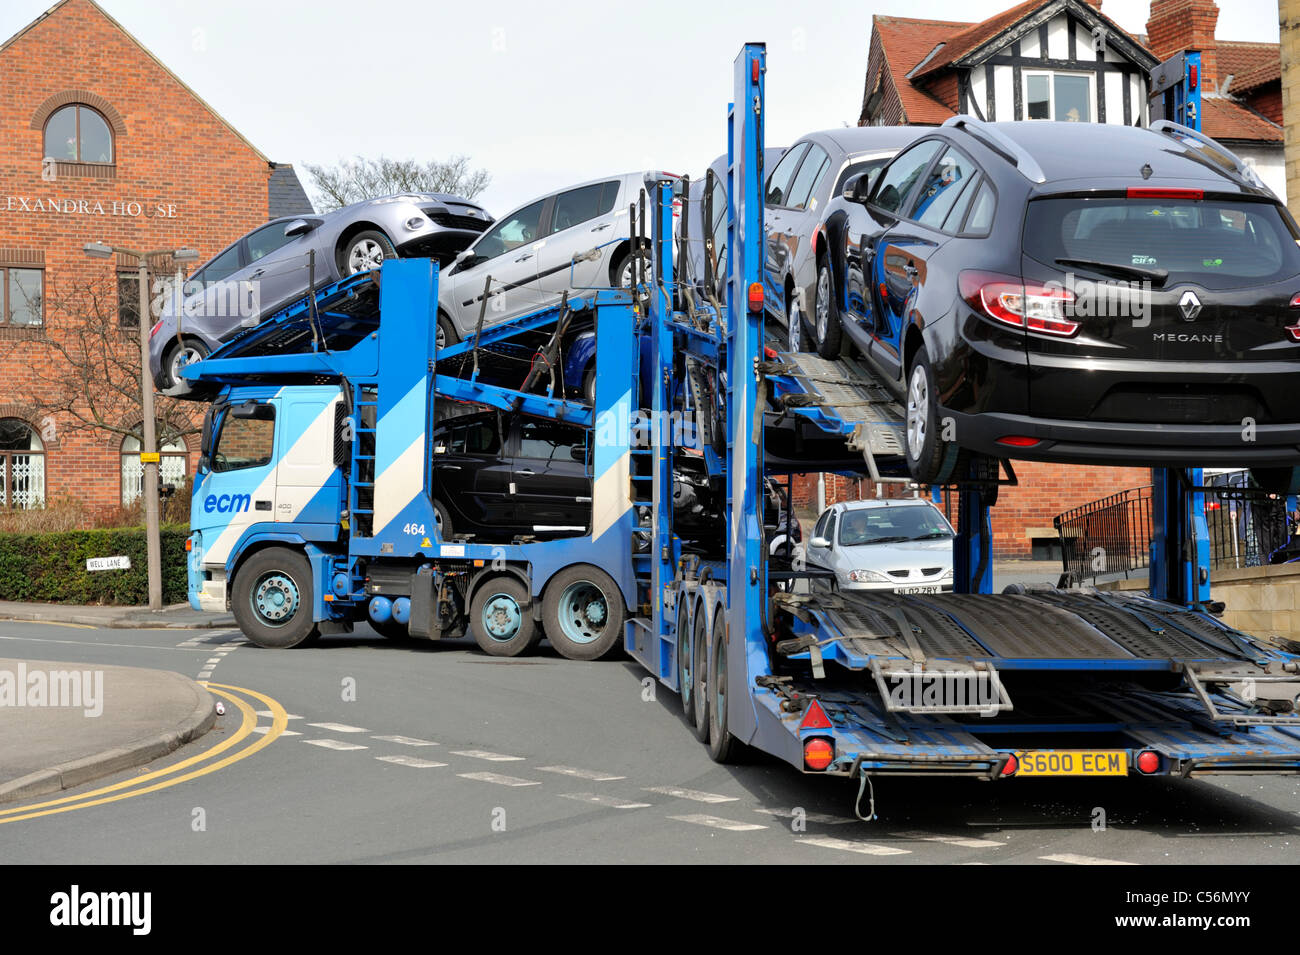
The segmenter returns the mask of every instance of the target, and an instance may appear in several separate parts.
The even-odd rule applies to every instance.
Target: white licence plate
[[[937,593],[941,592],[941,585],[923,585],[921,586],[899,587],[895,588],[895,593]]]

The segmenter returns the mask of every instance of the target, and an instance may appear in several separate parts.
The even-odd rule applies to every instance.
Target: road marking
[[[402,755],[387,755],[375,757],[378,760],[413,768],[429,768],[444,767],[449,764],[440,762]]]
[[[911,850],[894,847],[827,837],[800,837],[797,841],[801,844],[805,844],[863,854],[882,856],[889,855],[910,854]]]
[[[207,688],[228,700],[240,710],[242,717],[241,725],[235,733],[209,750],[165,768],[89,792],[0,811],[0,824],[88,808],[158,791],[209,774],[257,753],[276,739],[285,726],[284,711],[277,701],[256,691],[227,685],[209,684]],[[233,694],[237,692],[252,697],[269,707],[276,714],[271,732],[239,751],[171,779],[164,778],[212,759],[248,738],[256,721],[252,706]],[[140,788],[142,783],[151,783]]]
[[[93,625],[87,625],[75,623],[34,620],[20,620],[12,618],[0,618],[6,622],[10,622],[24,624],[32,624],[94,630],[99,628]]]
[[[477,750],[464,750],[462,751],[452,751],[453,755],[462,756],[490,761],[521,761],[525,758],[516,756],[500,754],[487,751]]]
[[[221,662],[221,657],[212,657],[207,660],[206,663],[211,665],[215,665]]]
[[[542,785],[538,782],[489,772],[460,773],[458,777],[514,787]]]
[[[691,815],[673,816],[667,817],[673,820],[730,831],[747,831],[762,830],[769,827],[758,824],[741,822],[705,814],[689,814]]]
[[[595,771],[563,766],[549,766],[545,767],[538,767],[538,771],[542,771],[595,781],[614,781],[627,778],[619,775],[613,775]]]
[[[572,793],[568,794],[559,794],[562,798],[591,803],[617,809],[630,809],[649,808],[652,804],[639,802],[634,802],[607,795],[587,793]]]
[[[303,741],[309,744],[339,751],[348,751],[365,749],[369,747],[364,745],[351,743],[330,739],[312,739]]]
[[[319,722],[307,724],[308,726],[332,732],[345,733],[366,733],[370,731],[363,728],[343,724],[327,722]]]
[[[811,812],[806,812],[803,816],[803,820],[820,824],[835,825],[855,822],[854,818]],[[758,813],[789,819],[794,819],[794,810],[768,808],[755,808]]]
[[[1136,865],[1136,863],[1105,859],[1070,853],[1062,853],[1039,857],[1042,861],[1049,861],[1075,865]]]
[[[171,649],[185,649],[178,647],[169,647],[154,645],[145,645],[112,643],[95,641],[91,643],[79,640],[66,640],[46,638],[39,638],[8,635],[0,635],[0,640],[8,640],[12,641],[74,645],[80,647],[92,646],[96,647],[140,649],[155,651]],[[20,621],[25,623],[30,621]]]
[[[410,746],[436,746],[441,744],[434,741],[425,740],[398,735],[388,735],[384,736],[372,736],[372,739],[381,741]]]
[[[303,719],[303,716],[292,714],[285,714],[285,718],[288,720],[294,720]],[[269,717],[273,715],[271,712],[261,710],[256,711],[256,715],[263,717]]]
[[[893,833],[896,838],[908,840],[936,842],[966,848],[1003,848],[1007,844],[995,840],[987,839],[982,839],[908,831]]]
[[[263,726],[257,726],[253,728],[253,733],[264,734],[270,731],[271,727]],[[301,733],[285,729],[279,735],[286,737],[303,735]]]
[[[644,787],[645,791],[706,803],[720,803],[737,801],[739,797],[734,797],[669,786],[660,787]]]

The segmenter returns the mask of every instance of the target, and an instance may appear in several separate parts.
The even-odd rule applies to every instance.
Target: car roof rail
[[[1202,132],[1166,119],[1162,119],[1151,123],[1149,127],[1151,131],[1186,141],[1190,140],[1193,147],[1216,155],[1216,165],[1230,167],[1242,179],[1252,186],[1268,189],[1254,169],[1247,165],[1243,160],[1220,143]]]
[[[1046,176],[1036,161],[1020,144],[985,122],[968,114],[960,114],[950,118],[943,123],[944,127],[963,128],[983,144],[1011,163],[1028,179],[1036,183],[1046,182]]]

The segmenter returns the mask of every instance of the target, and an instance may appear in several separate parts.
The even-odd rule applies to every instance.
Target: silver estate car
[[[483,320],[486,326],[557,302],[565,291],[592,288],[631,287],[635,264],[629,228],[629,207],[638,201],[647,173],[633,172],[572,186],[537,199],[504,216],[457,257],[456,263],[440,275],[438,345],[453,344],[473,334],[478,322],[489,276],[491,284]],[[645,269],[649,269],[649,252],[642,254]]]
[[[386,196],[359,202],[324,214],[276,219],[238,239],[202,266],[186,281],[179,305],[174,295],[164,300],[150,339],[150,369],[158,390],[180,393],[189,388],[177,373],[186,362],[204,358],[223,341],[305,295],[309,286],[309,253],[314,250],[314,280],[318,287],[353,274],[379,267],[387,257],[429,257],[448,262],[482,233],[494,220],[482,207],[458,196],[433,193],[412,193]]]
[[[835,585],[839,590],[884,591],[911,593],[951,591],[953,587],[953,529],[941,511],[928,500],[918,499],[879,499],[836,503],[821,514],[806,545],[806,561],[809,568],[834,571]]]
[[[827,202],[841,191],[846,180],[855,174],[880,169],[898,152],[928,130],[923,127],[851,127],[808,133],[788,149],[767,175],[765,191],[765,228],[767,240],[765,271],[766,309],[784,328],[792,351],[809,342],[803,336],[813,333],[812,320],[818,281],[818,252],[816,238]],[[804,319],[801,324],[791,321],[796,314]]]

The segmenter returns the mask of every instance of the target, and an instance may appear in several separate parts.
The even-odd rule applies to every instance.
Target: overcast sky
[[[1016,0],[749,0],[743,6],[702,0],[661,0],[633,3],[540,0],[369,0],[100,0],[102,6],[267,156],[276,161],[326,163],[358,154],[427,159],[465,153],[494,179],[480,199],[494,215],[567,184],[634,169],[655,168],[698,175],[725,147],[725,110],[731,90],[731,65],[743,41],[765,41],[768,46],[768,144],[784,146],[809,130],[854,123],[859,114],[873,13],[957,20],[982,19],[1012,6]],[[1278,41],[1276,0],[1220,0],[1219,39]],[[49,7],[53,0],[0,0],[0,37],[9,37]],[[1103,10],[1130,32],[1145,32],[1147,0],[1104,0]]]

